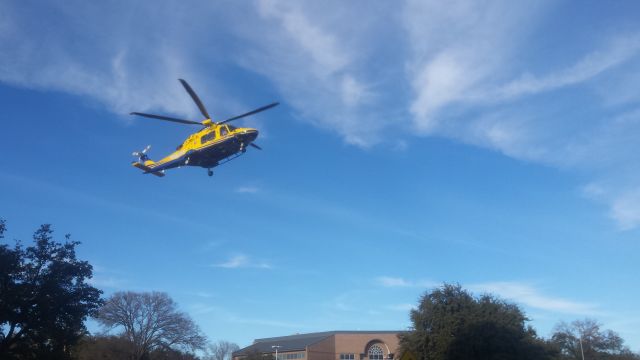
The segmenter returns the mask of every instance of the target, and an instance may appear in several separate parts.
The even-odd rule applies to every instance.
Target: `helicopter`
[[[169,155],[156,162],[150,159],[147,155],[150,145],[140,151],[136,151],[131,154],[139,159],[131,163],[133,166],[142,170],[146,174],[152,174],[162,178],[165,174],[165,170],[187,166],[197,166],[206,168],[209,176],[213,175],[212,168],[232,160],[245,153],[248,145],[262,151],[262,148],[254,143],[259,133],[257,129],[233,126],[228,123],[272,108],[280,104],[275,102],[240,115],[234,116],[221,121],[214,122],[196,93],[184,79],[178,79],[206,119],[199,122],[165,116],[137,112],[133,112],[129,114],[139,116],[183,124],[201,126],[200,130],[192,134]]]

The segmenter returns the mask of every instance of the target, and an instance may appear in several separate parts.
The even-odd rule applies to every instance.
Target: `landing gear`
[[[246,148],[244,143],[241,143],[240,150],[243,154],[244,153],[246,152]]]
[[[207,173],[209,177],[213,176],[213,171],[210,169],[208,169]]]

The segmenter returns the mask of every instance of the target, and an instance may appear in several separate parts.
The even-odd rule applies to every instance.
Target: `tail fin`
[[[149,167],[154,164],[156,163],[151,160],[146,160],[143,164],[139,162],[132,162],[133,166],[142,170],[146,173],[150,173],[156,176],[161,177],[165,176],[165,174],[161,171],[156,171],[154,172],[152,167]]]
[[[146,173],[150,173],[157,176],[162,177],[164,176],[164,172],[160,171],[153,171],[154,165],[156,163],[148,158],[147,153],[151,147],[149,144],[147,147],[140,151],[136,151],[131,154],[139,158],[137,162],[132,162],[132,165],[142,170]]]

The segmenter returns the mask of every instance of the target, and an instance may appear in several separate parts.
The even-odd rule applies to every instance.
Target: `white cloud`
[[[230,269],[247,268],[272,269],[271,265],[265,262],[259,261],[255,261],[248,256],[243,254],[239,254],[231,257],[226,261],[219,263],[211,265],[213,267],[217,267]]]
[[[408,312],[415,309],[417,307],[413,304],[404,303],[400,304],[395,304],[387,306],[388,309],[391,310],[395,311]]]
[[[399,277],[383,276],[375,278],[375,282],[384,287],[406,287],[427,288],[436,287],[441,284],[434,282],[426,280],[415,281],[407,280],[403,278]]]
[[[379,89],[384,77],[382,73],[370,74],[366,71],[369,67],[368,55],[375,49],[374,37],[381,29],[369,24],[376,21],[373,10],[377,5],[364,8],[339,2],[320,3],[305,2],[257,1],[260,16],[254,23],[250,32],[243,28],[235,29],[252,47],[252,51],[239,55],[240,63],[248,69],[259,72],[270,80],[286,97],[289,105],[296,110],[297,116],[318,126],[337,132],[349,143],[366,147],[380,140],[380,131],[388,124],[383,115],[388,112],[379,101]],[[347,18],[357,18],[359,26],[353,28]]]
[[[547,91],[553,90],[558,88],[577,84],[588,80],[602,73],[607,70],[624,63],[637,54],[640,49],[640,36],[634,34],[627,37],[614,38],[604,49],[596,51],[587,55],[568,69],[558,71],[543,77],[536,77],[529,74],[524,74],[519,78],[503,86],[493,98],[505,99]]]
[[[593,316],[602,314],[602,312],[596,304],[581,302],[562,298],[545,294],[535,287],[529,284],[522,282],[516,282],[498,281],[496,282],[475,283],[463,285],[466,288],[477,293],[489,293],[521,304],[531,308],[550,312],[576,315]],[[414,281],[399,277],[382,276],[375,279],[378,284],[384,287],[395,288],[438,288],[443,284],[430,281]],[[388,306],[391,309],[404,310],[414,308],[414,305],[400,304]]]
[[[463,102],[470,98],[491,79],[495,79],[497,72],[504,71],[504,65],[512,52],[520,35],[536,17],[537,7],[542,5],[528,6],[506,1],[482,2],[456,1],[444,3],[436,1],[408,1],[404,13],[404,22],[410,42],[412,54],[408,61],[408,74],[415,96],[410,108],[416,128],[426,133],[434,133],[443,119],[442,110],[453,104]]]
[[[383,286],[388,287],[408,287],[412,285],[409,282],[402,278],[385,276],[377,277],[376,281]]]
[[[115,2],[108,4],[50,3],[46,5],[48,11],[57,15],[45,18],[38,17],[36,22],[29,6],[5,6],[7,17],[14,18],[13,22],[4,22],[3,26],[10,28],[11,38],[0,40],[0,81],[25,87],[63,91],[96,99],[115,113],[125,115],[132,111],[160,111],[197,119],[202,118],[192,101],[177,82],[177,77],[189,80],[208,106],[214,110],[219,109],[218,104],[206,99],[216,99],[222,103],[226,96],[212,86],[216,81],[209,80],[206,87],[200,86],[202,77],[196,61],[196,46],[203,40],[190,38],[190,33],[198,27],[191,21],[186,28],[180,18],[198,14],[197,10],[184,7],[177,11],[169,2],[131,7],[127,4]],[[149,12],[171,13],[174,21],[166,22],[165,17],[139,16]],[[211,51],[217,50],[212,43],[207,45]]]
[[[468,288],[477,292],[486,292],[494,294],[507,299],[515,301],[531,308],[560,313],[588,316],[593,316],[602,314],[596,304],[585,303],[547,295],[544,294],[534,287],[528,284],[516,282],[488,282],[488,283],[469,284]]]
[[[569,46],[563,54],[569,65],[556,61],[514,62],[515,55],[526,56],[527,38],[539,24],[537,20],[545,14],[547,6],[543,1],[534,5],[502,1],[482,2],[455,1],[446,5],[429,1],[408,1],[403,17],[410,41],[411,55],[407,62],[407,78],[413,89],[413,98],[410,109],[415,129],[424,134],[442,136],[497,151],[514,158],[588,173],[606,189],[606,195],[597,198],[610,208],[609,214],[623,231],[640,226],[640,207],[635,206],[637,184],[640,180],[640,165],[634,155],[640,150],[637,138],[640,133],[640,115],[628,106],[640,105],[625,69],[635,76],[640,52],[640,36],[637,32],[617,33],[613,32],[592,41],[592,50],[579,52]],[[544,70],[541,75],[531,75],[536,65]],[[542,97],[555,91],[560,95],[549,100]],[[627,105],[621,111],[610,106]]]
[[[238,193],[248,193],[252,194],[257,193],[261,190],[258,187],[254,186],[242,186],[238,187],[234,190]]]
[[[640,105],[634,81],[639,73],[640,35],[632,29],[626,34],[613,30],[599,37],[580,38],[582,46],[567,46],[559,50],[560,56],[542,57],[535,45],[543,23],[553,15],[554,2],[540,1],[527,3],[499,0],[485,2],[416,0],[394,3],[294,2],[270,0],[247,3],[202,3],[193,7],[170,2],[142,3],[133,8],[125,1],[99,5],[76,3],[47,3],[45,10],[57,16],[34,17],[31,5],[0,4],[0,81],[18,86],[67,92],[94,99],[118,115],[136,111],[167,113],[198,120],[201,116],[176,79],[187,78],[213,114],[233,114],[243,101],[241,91],[233,92],[235,84],[222,81],[231,67],[263,76],[279,93],[297,118],[338,134],[348,143],[367,147],[383,141],[395,145],[406,133],[441,136],[501,152],[512,158],[585,171],[604,187],[615,184],[601,200],[623,229],[636,228],[640,214],[625,194],[633,194],[640,179],[640,167],[634,154],[639,152],[637,121],[619,122],[620,114]],[[551,100],[543,98],[552,92],[560,96]],[[568,36],[563,41],[570,45],[574,39]]]
[[[103,288],[120,289],[130,286],[129,281],[123,277],[121,273],[112,269],[107,268],[99,265],[93,265],[93,277],[87,281],[90,284],[99,288]]]
[[[612,185],[606,185],[595,183],[586,184],[583,188],[583,193],[586,197],[611,205],[608,214],[616,223],[620,230],[630,230],[640,226],[640,187],[628,187],[620,189]]]
[[[338,38],[319,26],[311,22],[311,18],[306,15],[301,9],[290,3],[276,0],[257,1],[261,15],[267,18],[272,18],[277,20],[285,31],[287,37],[293,41],[312,61],[313,69],[318,72],[320,76],[325,76],[342,70],[350,61],[346,51],[338,43]]]
[[[112,276],[99,275],[95,275],[87,281],[90,284],[99,288],[104,288],[121,289],[127,286],[128,281]]]

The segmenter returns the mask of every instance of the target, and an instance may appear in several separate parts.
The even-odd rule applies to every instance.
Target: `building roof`
[[[278,352],[282,352],[301,351],[305,350],[307,346],[314,344],[331,336],[338,334],[366,334],[399,333],[402,331],[328,331],[326,332],[320,332],[268,338],[256,339],[252,345],[241,349],[233,353],[233,356],[240,356],[255,352],[264,353],[270,353],[275,352],[274,346],[278,346]]]

